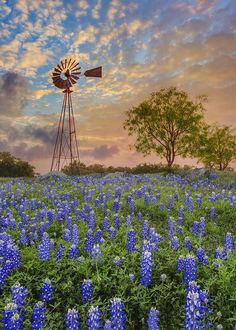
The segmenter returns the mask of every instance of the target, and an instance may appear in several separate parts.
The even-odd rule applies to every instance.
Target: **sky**
[[[81,77],[74,88],[72,96],[81,161],[88,165],[96,163],[118,166],[134,166],[139,163],[159,163],[161,159],[154,154],[144,158],[131,147],[135,140],[122,129],[126,111],[149,97],[150,93],[169,86],[175,86],[188,92],[192,99],[201,94],[208,94],[208,101],[206,105],[205,119],[210,124],[216,123],[236,127],[236,0],[230,0],[106,0],[0,0],[0,151],[7,151],[33,164],[39,173],[49,172],[63,96],[62,92],[52,84],[51,74],[53,69],[61,59],[70,58],[79,60],[83,72],[88,69],[102,65],[103,75],[102,79]],[[180,164],[196,164],[195,160],[184,160],[180,158],[176,160]]]

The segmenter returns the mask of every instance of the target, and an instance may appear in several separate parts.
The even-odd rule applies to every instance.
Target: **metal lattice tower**
[[[54,69],[52,75],[52,79],[55,86],[63,90],[64,96],[57,132],[51,166],[51,171],[57,170],[58,171],[65,166],[71,164],[75,161],[80,162],[79,155],[79,151],[77,139],[76,135],[76,131],[74,115],[72,103],[72,99],[71,95],[72,91],[70,88],[76,83],[79,78],[80,74],[81,74],[79,64],[77,61],[69,60],[65,59],[60,62]],[[88,77],[102,77],[102,67],[97,67],[84,72],[84,75]]]

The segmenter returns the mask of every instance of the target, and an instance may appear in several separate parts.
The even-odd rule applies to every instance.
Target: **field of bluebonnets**
[[[8,180],[0,182],[0,305],[2,329],[144,329],[234,329],[235,323],[236,281],[236,261],[234,249],[234,238],[236,231],[236,185],[235,176],[228,177],[213,175],[197,179],[170,174],[164,176],[156,175],[146,175],[110,176],[99,178],[93,176],[37,179],[31,180]]]

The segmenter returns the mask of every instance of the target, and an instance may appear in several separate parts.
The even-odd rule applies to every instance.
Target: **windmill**
[[[72,164],[75,160],[79,161],[79,153],[78,144],[76,136],[76,132],[74,115],[71,96],[72,90],[70,89],[78,80],[81,73],[78,61],[70,59],[63,59],[54,69],[52,75],[53,84],[58,88],[63,90],[64,96],[61,111],[54,148],[51,166],[51,171],[57,170],[58,171],[66,165]],[[90,77],[95,77],[102,78],[102,66],[85,71],[83,76]]]

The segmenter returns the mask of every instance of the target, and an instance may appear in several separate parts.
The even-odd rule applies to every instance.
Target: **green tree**
[[[229,167],[230,163],[235,162],[236,158],[236,137],[235,130],[227,126],[220,127],[216,125],[212,126],[209,126],[203,143],[197,148],[198,152],[198,158],[205,166],[217,169],[223,171]]]
[[[69,175],[77,175],[88,174],[88,171],[85,164],[79,161],[73,161],[72,164],[70,164],[63,167],[61,171],[66,174]]]
[[[33,166],[27,162],[15,157],[8,152],[0,152],[0,176],[3,177],[33,177],[35,173],[34,172],[34,166]]]
[[[165,158],[168,166],[171,167],[177,155],[182,157],[193,156],[195,148],[193,142],[196,138],[204,125],[203,120],[203,113],[204,109],[203,102],[207,100],[205,95],[198,96],[193,102],[189,97],[187,93],[174,87],[166,88],[159,91],[152,93],[150,98],[144,101],[136,107],[132,108],[126,112],[127,118],[124,123],[124,128],[128,130],[128,135],[136,135],[136,141],[135,145],[136,150],[144,154],[144,156],[154,152],[162,158]]]

